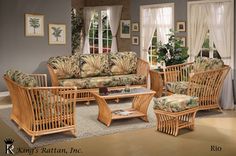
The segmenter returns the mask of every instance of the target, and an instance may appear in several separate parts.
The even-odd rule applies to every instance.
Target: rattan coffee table
[[[112,120],[124,119],[129,118],[140,118],[145,121],[148,122],[147,113],[148,107],[155,93],[156,92],[146,88],[134,88],[129,91],[131,92],[114,92],[110,93],[107,95],[98,95],[100,94],[96,92],[92,92],[90,93],[94,96],[99,108],[98,119],[100,121],[106,125],[106,126],[110,126]],[[131,108],[119,110],[112,110],[110,109],[108,104],[107,104],[106,100],[110,99],[123,98],[127,98],[129,97],[133,97],[132,105]]]

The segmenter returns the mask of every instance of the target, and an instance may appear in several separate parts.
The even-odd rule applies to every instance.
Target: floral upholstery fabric
[[[174,94],[172,95],[163,97],[155,99],[154,100],[154,104],[153,108],[156,109],[162,110],[170,112],[178,112],[186,110],[191,108],[199,106],[198,105],[198,99],[197,97],[193,97],[186,95]]]
[[[37,82],[35,78],[34,77],[29,75],[17,70],[13,70],[11,69],[7,71],[6,70],[5,76],[7,76],[12,80],[19,84],[20,85],[24,86],[25,87],[35,87],[37,86]]]
[[[108,59],[108,55],[106,54],[82,54],[84,55],[80,55],[80,62],[81,76],[82,78],[98,76],[106,76],[110,75],[109,64]]]
[[[51,57],[48,62],[49,65],[53,68],[54,68],[56,74],[58,79],[71,78],[79,78],[80,76],[79,60],[79,56],[72,55],[70,56],[63,56]]]
[[[166,83],[166,87],[167,91],[169,91],[176,94],[187,94],[188,84],[190,83],[183,81],[179,81],[181,82],[168,82]]]
[[[135,74],[137,69],[137,57],[135,52],[119,52],[115,53],[110,53],[109,56],[109,62],[110,70],[112,75],[120,75],[131,74]]]
[[[193,72],[199,72],[209,70],[215,70],[223,67],[224,66],[224,62],[220,59],[215,58],[200,57],[196,58],[196,59],[193,65]]]
[[[103,85],[108,87],[123,86],[127,84],[134,85],[139,85],[146,84],[146,78],[147,77],[134,74],[129,74],[131,75],[120,75],[112,76],[96,77],[77,79],[65,79],[59,80],[59,85],[62,86],[75,86],[79,89],[85,89],[96,88],[100,87],[99,85],[103,84]]]

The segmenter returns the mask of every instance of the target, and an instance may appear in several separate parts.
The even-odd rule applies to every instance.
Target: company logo
[[[14,149],[14,145],[13,144],[14,140],[10,138],[8,138],[4,140],[5,144],[5,147],[6,151],[5,149],[6,154],[12,154],[13,155],[14,154],[13,149]]]

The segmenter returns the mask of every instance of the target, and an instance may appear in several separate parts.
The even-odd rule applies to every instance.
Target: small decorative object
[[[177,22],[177,31],[180,32],[185,32],[186,31],[185,22],[183,21],[179,22]]]
[[[49,44],[66,44],[66,25],[62,24],[49,24]]]
[[[129,84],[126,84],[124,90],[125,93],[129,93],[131,91],[130,86]]]
[[[106,87],[99,87],[99,94],[102,95],[108,95],[108,88]]]
[[[25,36],[44,36],[44,16],[39,14],[25,14]]]
[[[121,20],[120,23],[120,38],[130,38],[130,20]]]
[[[165,65],[167,66],[171,65],[180,64],[185,62],[189,56],[187,52],[188,48],[181,45],[183,44],[182,42],[179,38],[175,37],[175,32],[172,30],[170,30],[170,34],[167,35],[169,36],[168,43],[164,44],[160,44],[159,47],[158,52],[158,56],[157,60],[158,62],[165,61]]]
[[[182,42],[181,46],[182,45],[184,47],[186,47],[186,37],[181,37],[179,38]]]
[[[138,23],[132,23],[132,31],[136,32],[139,31],[139,27]]]
[[[132,39],[132,44],[134,45],[138,45],[139,43],[139,37],[137,36],[133,36]]]

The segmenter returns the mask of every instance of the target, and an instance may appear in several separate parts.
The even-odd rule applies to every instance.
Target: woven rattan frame
[[[158,131],[172,135],[177,136],[180,129],[185,128],[189,128],[190,130],[194,130],[194,126],[195,116],[198,109],[198,107],[196,107],[194,108],[179,112],[169,112],[161,110],[154,110],[157,120],[157,131]]]
[[[189,82],[187,93],[187,95],[194,96],[195,96],[199,98],[199,110],[203,110],[219,108],[221,110],[219,103],[219,98],[222,88],[224,81],[224,80],[230,69],[229,65],[225,65],[221,68],[216,70],[207,70],[207,71],[191,73],[191,71],[193,68],[193,63],[185,63],[187,64],[182,64],[171,66],[166,67],[164,70],[164,83],[168,82],[172,82],[185,81]],[[168,92],[168,94],[173,94],[169,92]]]
[[[13,106],[12,105],[11,119],[16,122],[20,129],[23,129],[27,134],[31,136],[31,142],[33,143],[36,136],[38,136],[55,133],[67,131],[71,131],[73,135],[75,135],[76,129],[75,111],[76,99],[76,87],[43,87],[43,85],[46,85],[46,75],[42,74],[38,74],[33,76],[38,80],[39,87],[23,87],[19,85],[8,77],[4,76],[9,91]]]
[[[137,74],[140,75],[146,76],[146,83],[142,85],[132,85],[129,87],[147,87],[148,76],[149,70],[149,63],[139,58],[138,57],[137,66]],[[95,88],[91,89],[77,89],[77,94],[76,101],[87,101],[87,104],[89,104],[89,101],[94,100],[94,96],[92,96],[91,92],[98,92],[98,88]],[[52,86],[59,86],[59,82],[56,73],[56,72],[49,64],[47,65],[51,79]],[[126,87],[124,86],[118,86],[116,87],[109,87],[110,91],[112,89],[123,89]]]

